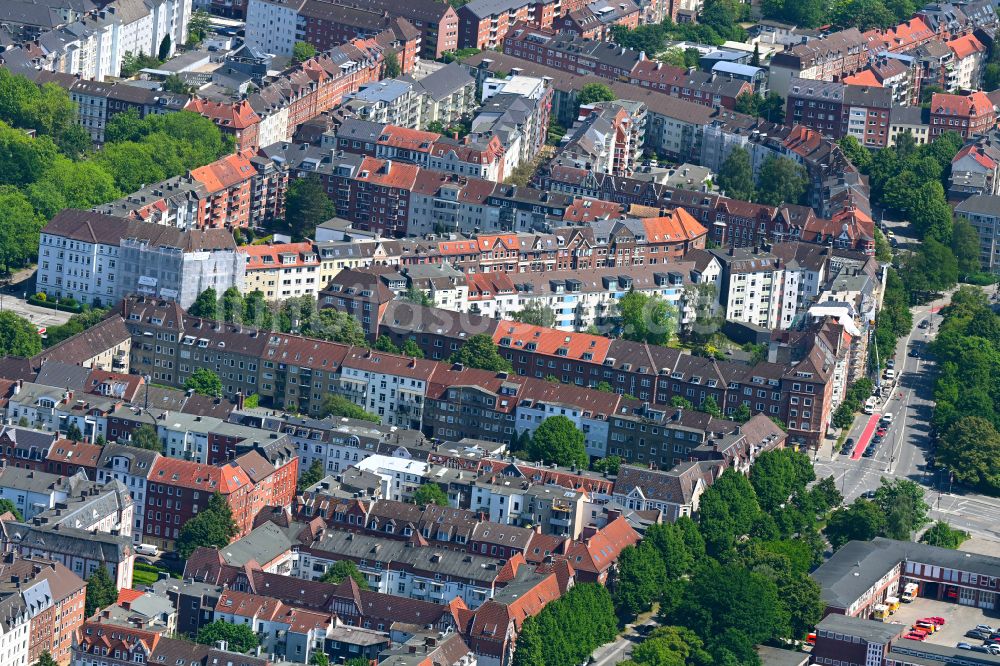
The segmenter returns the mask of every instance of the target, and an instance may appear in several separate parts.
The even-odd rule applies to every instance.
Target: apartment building
[[[550,29],[557,13],[557,3],[540,0],[536,1],[524,0],[474,0],[460,8],[457,12],[459,19],[459,48],[498,49],[505,43],[508,33],[519,23],[529,23],[543,30]]]
[[[246,277],[243,285],[244,293],[261,292],[266,300],[280,300],[307,295],[316,296],[325,286],[320,277],[320,260],[313,244],[309,242],[279,244],[251,245],[240,247],[238,252],[246,257]]]
[[[24,558],[12,553],[6,553],[0,565],[0,599],[11,606],[19,605],[10,597],[20,597],[29,617],[29,636],[26,642],[27,652],[25,664],[35,663],[43,652],[48,652],[56,662],[62,666],[69,664],[71,649],[75,635],[84,621],[84,612],[86,583],[62,564],[54,561],[38,558]]]
[[[408,21],[421,32],[420,43],[420,57],[432,60],[440,59],[446,52],[459,50],[459,19],[455,9],[434,0],[415,0],[405,3],[392,2],[388,0],[371,0],[365,4],[378,11],[401,17]]]
[[[645,108],[641,103],[632,105],[619,102],[602,102],[594,104],[581,106],[577,123],[570,129],[559,147],[555,160],[555,164],[566,164],[579,168],[621,176],[629,176],[638,165],[645,137],[645,123],[647,116]]]
[[[105,214],[67,209],[56,215],[42,231],[39,244],[38,290],[57,298],[72,298],[82,303],[95,304],[116,302],[129,293],[155,294],[176,300],[187,308],[205,288],[213,287],[219,292],[242,283],[246,265],[241,262],[230,232],[219,229],[185,231],[160,225],[131,221]]]
[[[634,85],[653,90],[687,101],[706,106],[717,108],[735,109],[737,99],[742,95],[756,92],[753,81],[739,76],[715,70],[706,73],[698,70],[675,67],[656,61],[643,59],[636,63],[629,76],[629,82]]]
[[[1000,148],[996,143],[996,136],[992,133],[975,142],[967,145],[960,150],[952,160],[948,197],[950,201],[956,202],[975,195],[1000,195]]]
[[[993,273],[1000,273],[1000,207],[1000,196],[983,194],[972,196],[959,203],[955,208],[956,216],[966,220],[971,224],[978,234],[980,247],[980,259],[983,270]]]
[[[953,62],[954,85],[961,90],[975,90],[980,88],[981,79],[988,55],[988,48],[973,34],[965,34],[944,43],[954,54]]]
[[[553,23],[553,27],[562,32],[573,32],[584,38],[607,42],[611,37],[611,30],[613,26],[620,25],[630,29],[638,27],[642,11],[638,5],[630,0],[623,2],[612,2],[608,0],[597,0],[577,9],[567,11],[563,10],[561,14]]]
[[[773,55],[770,63],[769,86],[771,91],[787,98],[793,78],[809,79],[817,81],[831,81],[859,71],[867,65],[870,46],[869,40],[856,28],[849,28],[818,39],[813,39]]]
[[[786,123],[790,125],[803,125],[837,139],[852,135],[863,145],[873,147],[886,147],[889,136],[889,115],[893,104],[892,91],[877,84],[873,86],[863,86],[834,82],[815,81],[795,78],[791,80],[787,100]]]
[[[948,131],[954,131],[961,135],[963,139],[970,140],[983,136],[995,129],[997,121],[996,112],[993,104],[984,92],[977,91],[965,94],[934,93],[931,100],[930,113],[930,136],[931,140]]]

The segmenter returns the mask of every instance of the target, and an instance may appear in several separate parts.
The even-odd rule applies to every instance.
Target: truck
[[[903,592],[900,598],[903,603],[910,603],[918,596],[919,588],[918,584],[913,582],[904,584]]]
[[[876,604],[873,608],[872,619],[885,622],[889,615],[888,606],[884,604]]]
[[[888,612],[893,615],[898,609],[900,605],[900,598],[893,596],[886,596],[885,603],[888,607]]]

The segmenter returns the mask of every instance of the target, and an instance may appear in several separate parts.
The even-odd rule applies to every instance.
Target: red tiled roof
[[[90,467],[96,467],[101,455],[102,447],[84,442],[75,442],[65,439],[55,441],[49,450],[46,460]]]
[[[645,229],[648,242],[688,240],[707,234],[707,229],[701,224],[683,208],[678,207],[665,216],[641,219]]]
[[[901,23],[894,28],[887,29],[883,32],[872,30],[864,33],[864,37],[868,41],[870,48],[883,49],[891,51],[896,51],[917,45],[935,36],[934,31],[928,27],[921,17],[917,17]]]
[[[129,603],[143,596],[145,592],[127,588],[119,589],[119,593],[115,604],[119,604]]]
[[[319,265],[319,259],[311,242],[301,242],[297,243],[286,243],[270,245],[249,245],[240,247],[238,251],[246,256],[247,270],[278,269],[289,267],[299,267]],[[291,263],[283,263],[283,255],[295,254],[295,261]],[[307,261],[304,256],[311,255],[311,260]]]
[[[580,540],[569,543],[566,556],[573,568],[601,574],[612,566],[623,549],[638,542],[640,538],[638,533],[632,528],[624,517],[618,517],[601,529],[585,528],[584,535]]]
[[[232,590],[224,590],[220,596],[215,608],[215,613],[224,613],[246,618],[254,618],[260,620],[273,620],[287,611],[286,607],[277,599],[270,597]]]
[[[530,344],[534,344],[536,352],[546,355],[556,356],[559,349],[564,348],[568,350],[564,358],[576,360],[582,359],[584,354],[590,354],[589,362],[602,363],[607,355],[611,345],[611,340],[602,336],[561,331],[555,329],[507,320],[502,320],[494,332],[494,342],[499,345],[501,340],[509,338],[511,343],[502,346],[515,350],[524,349]]]
[[[872,71],[867,69],[848,76],[843,79],[843,84],[877,87],[882,87],[881,83]]]
[[[224,157],[209,164],[195,169],[190,172],[192,178],[205,186],[209,193],[216,193],[227,189],[243,182],[257,175],[257,171],[248,159],[239,153],[235,153]]]
[[[469,300],[488,300],[500,294],[514,293],[515,286],[511,277],[506,272],[492,271],[485,273],[474,273],[466,275]]]
[[[950,48],[958,59],[963,59],[977,53],[985,53],[987,49],[974,35],[970,34],[958,37],[945,43]]]
[[[599,219],[606,219],[617,216],[622,212],[622,208],[621,204],[609,201],[598,200],[586,198],[579,198],[574,200],[573,204],[565,209],[563,220],[567,221],[578,222],[586,222]]]
[[[936,114],[962,116],[977,116],[987,112],[993,113],[994,107],[989,97],[983,91],[977,91],[966,95],[943,93],[933,93],[931,103],[931,113]]]
[[[996,162],[983,152],[982,148],[975,144],[969,144],[961,149],[952,160],[953,164],[964,157],[969,156],[979,164],[985,168],[990,169],[996,168]]]
[[[383,160],[370,157],[364,157],[355,180],[373,183],[383,186],[412,191],[422,168],[416,165],[388,160]]]
[[[260,119],[246,100],[235,103],[227,103],[215,102],[194,98],[185,106],[185,110],[192,111],[209,118],[219,125],[236,129],[245,129],[259,123]]]
[[[430,153],[435,142],[441,139],[441,135],[437,133],[405,128],[392,125],[387,125],[382,131],[377,140],[378,144],[419,152]]]
[[[206,465],[190,461],[161,457],[157,459],[149,473],[149,481],[211,492],[219,492],[224,495],[230,494],[241,488],[250,487],[252,483],[246,472],[234,462],[220,467]]]

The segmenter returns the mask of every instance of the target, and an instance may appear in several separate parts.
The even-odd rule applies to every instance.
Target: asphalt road
[[[898,343],[895,356],[898,379],[892,394],[879,411],[893,413],[893,422],[874,457],[852,460],[848,456],[822,449],[815,463],[818,478],[833,475],[847,503],[868,490],[877,489],[881,478],[907,478],[926,486],[925,500],[931,505],[930,516],[984,537],[1000,540],[1000,500],[963,491],[950,486],[946,473],[926,467],[926,457],[931,451],[929,435],[932,414],[935,367],[933,359],[925,358],[926,347],[938,330],[940,317],[937,312],[947,299],[913,308],[914,329]],[[849,435],[858,441],[868,417],[857,418]],[[919,329],[919,323],[927,318],[930,322],[930,329]],[[913,359],[908,354],[914,347],[921,356]]]

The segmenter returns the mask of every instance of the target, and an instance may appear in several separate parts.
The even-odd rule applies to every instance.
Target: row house
[[[953,131],[961,135],[963,139],[970,140],[986,135],[996,128],[997,116],[995,108],[989,97],[980,90],[966,94],[934,93],[931,100],[930,113],[930,140],[934,139],[946,132]]]
[[[246,274],[244,284],[245,293],[261,292],[266,300],[271,301],[280,300],[307,295],[314,296],[325,286],[320,277],[320,260],[313,243],[308,242],[260,245],[249,245],[239,248],[240,253],[246,257]]]
[[[952,160],[948,196],[950,201],[959,201],[974,195],[994,196],[1000,194],[1000,148],[996,143],[996,135],[992,133],[975,142],[967,145],[960,150]]]
[[[867,38],[856,28],[849,28],[818,39],[812,39],[773,55],[770,62],[769,89],[783,97],[787,97],[792,79],[797,78],[819,81],[835,81],[842,77],[862,70],[868,63],[870,44]]]
[[[459,16],[451,5],[445,6],[435,0],[415,0],[405,3],[392,2],[391,0],[369,0],[366,6],[394,17],[398,16],[408,21],[420,31],[419,50],[420,57],[431,60],[441,59],[446,52],[459,50]]]
[[[209,666],[222,663],[231,663],[243,666],[272,666],[273,662],[268,658],[245,655],[206,645],[194,644],[186,640],[171,638],[159,632],[111,623],[99,618],[90,618],[79,628],[72,651],[71,666],[89,666],[98,663],[114,666],[133,666],[137,664],[173,664],[182,663],[188,666]]]
[[[570,12],[563,9],[563,13],[553,23],[553,27],[560,32],[573,32],[586,39],[602,41],[610,40],[612,27],[618,25],[631,29],[638,27],[642,11],[638,5],[631,0],[616,2],[609,0],[597,0]]]
[[[737,392],[745,388],[751,396],[762,393],[751,407],[788,421],[792,436],[812,443],[822,436],[828,424],[831,362],[818,350],[807,350],[797,359],[784,364],[761,363],[757,368],[692,357],[679,351],[620,340],[610,341],[612,349],[598,353],[590,349],[590,342],[605,344],[606,338],[505,322],[496,327],[493,334],[502,355],[512,362],[517,373],[541,382],[550,374],[564,383],[592,386],[605,380],[616,390],[650,402],[666,403],[676,394],[700,404],[711,395],[727,414],[736,410]],[[177,358],[182,338],[204,339],[202,350],[210,354],[226,392],[258,393],[264,402],[276,405],[296,404],[303,413],[318,413],[324,395],[332,391],[396,420],[412,418],[412,413],[422,413],[427,384],[448,364],[421,361],[390,354],[351,349],[346,346],[282,334],[260,334],[257,330],[222,324],[196,329],[198,321],[190,317],[166,329],[143,316],[144,308],[156,313],[158,305],[137,300],[127,301],[129,325],[137,332],[173,336],[177,342],[166,344],[155,360]],[[447,330],[452,339],[421,333],[415,317],[407,320],[395,313],[396,330],[420,346],[428,357],[459,345],[467,334],[460,326]],[[389,403],[392,389],[414,395],[406,413],[401,412],[402,400],[394,410]],[[705,373],[692,366],[706,363],[724,376],[704,384]],[[791,398],[810,398],[810,410],[800,415]],[[133,358],[135,372],[144,372],[154,364]],[[581,352],[571,354],[563,339],[580,341]],[[535,337],[536,332],[552,342],[540,352]],[[182,386],[185,377],[176,375],[164,382]],[[413,333],[402,333],[407,326]]]
[[[363,8],[344,3],[321,0],[295,0],[291,2],[277,2],[273,0],[248,0],[246,34],[248,44],[265,52],[281,56],[291,56],[296,42],[307,42],[322,52],[357,39],[372,39],[384,49],[394,51],[404,74],[411,71],[420,48],[421,32],[407,18],[376,8]]]
[[[916,59],[909,55],[884,52],[877,55],[865,70],[844,77],[841,81],[844,85],[872,88],[882,87],[891,91],[893,108],[901,108],[911,106],[919,106],[922,72]]]
[[[228,228],[260,226],[283,216],[287,182],[287,172],[277,167],[272,161],[258,157],[247,158],[246,154],[234,153],[186,174],[148,185],[122,198],[97,207],[97,212],[135,220],[187,229],[223,227]]]
[[[952,61],[954,78],[952,83],[960,90],[976,90],[980,88],[981,79],[988,55],[988,48],[973,34],[965,34],[944,43],[955,54]]]
[[[560,146],[554,160],[556,164],[568,164],[579,168],[622,176],[630,175],[637,166],[644,141],[646,115],[644,105],[638,104],[631,108],[622,103],[612,102],[603,102],[595,104],[581,106],[579,120],[569,131]]]
[[[459,8],[457,12],[459,20],[459,49],[474,48],[482,50],[499,49],[504,44],[509,33],[520,23],[528,23],[544,30],[550,29],[556,16],[558,3],[541,0],[474,0]]]
[[[668,95],[705,106],[735,109],[737,100],[741,95],[755,93],[753,83],[738,77],[717,71],[702,72],[693,68],[687,69],[667,65],[658,61],[642,60],[637,62],[629,77],[630,84],[659,91]]]
[[[231,462],[219,465],[210,465],[164,457],[158,457],[148,473],[143,541],[168,549],[176,541],[183,525],[206,507],[213,494],[219,493],[230,507],[240,535],[246,534],[251,530],[254,517],[266,506],[289,506],[293,500],[298,473],[298,458],[293,456],[284,461],[280,478],[270,478],[279,473],[279,468],[269,463],[257,453],[251,452]]]
[[[260,118],[246,100],[231,103],[206,100],[194,98],[185,106],[185,110],[197,113],[213,121],[222,133],[234,137],[236,152],[255,151],[259,146],[258,134]]]
[[[885,51],[890,52],[904,52],[920,45],[934,38],[937,34],[933,28],[926,23],[922,17],[917,16],[892,27],[882,30],[875,29],[865,32],[863,36],[868,44],[869,50],[876,53]]]
[[[787,100],[786,123],[810,128],[836,139],[852,135],[865,147],[879,148],[887,146],[889,138],[889,114],[893,104],[892,92],[878,84],[871,86],[852,85],[846,83],[791,79]]]

